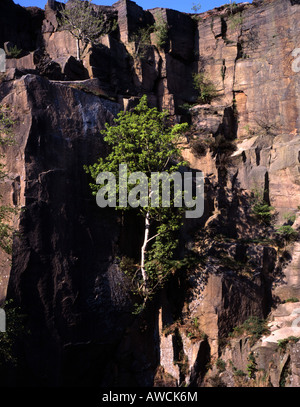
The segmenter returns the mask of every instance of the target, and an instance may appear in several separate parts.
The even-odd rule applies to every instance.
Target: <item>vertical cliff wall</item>
[[[101,38],[101,43],[88,49],[81,64],[76,59],[75,40],[58,26],[57,15],[61,3],[49,1],[44,11],[22,8],[7,0],[0,3],[0,48],[9,41],[22,49],[23,55],[17,59],[7,59],[7,73],[0,78],[0,103],[11,107],[15,124],[16,144],[5,151],[7,168],[11,176],[3,185],[3,198],[5,202],[22,209],[14,220],[18,233],[14,240],[11,265],[7,255],[3,254],[0,284],[2,301],[6,295],[17,303],[27,315],[31,334],[25,345],[25,366],[19,380],[38,385],[90,384],[95,385],[216,385],[219,372],[214,365],[219,356],[224,359],[228,368],[223,375],[222,383],[228,385],[249,385],[250,381],[236,383],[235,370],[247,370],[249,352],[254,351],[244,337],[227,349],[224,342],[231,331],[251,316],[273,319],[273,335],[266,336],[259,346],[256,357],[267,378],[263,383],[278,386],[282,383],[299,383],[297,344],[291,344],[282,364],[276,342],[289,336],[294,311],[299,304],[280,308],[270,314],[274,306],[291,298],[300,299],[299,247],[297,241],[285,247],[276,243],[276,226],[284,223],[287,215],[295,217],[292,227],[297,230],[300,203],[299,160],[299,77],[294,50],[299,47],[300,3],[295,1],[264,0],[237,5],[232,13],[227,5],[196,16],[162,8],[146,11],[130,0],[120,0],[111,7],[95,6],[110,18],[117,18],[119,28]],[[192,166],[205,174],[205,214],[200,220],[186,223],[182,233],[182,251],[192,248],[201,259],[193,269],[174,276],[142,316],[133,316],[130,297],[117,259],[123,250],[132,250],[140,225],[134,217],[127,220],[129,226],[126,233],[115,211],[99,209],[90,193],[83,165],[94,162],[96,157],[107,152],[99,131],[122,109],[131,109],[145,92],[152,106],[168,109],[177,121],[189,121],[191,125],[183,153]],[[251,193],[256,189],[263,191],[266,200],[278,213],[273,225],[265,225],[255,219],[251,211]],[[154,32],[140,55],[133,37],[139,29],[162,20],[168,24],[168,35],[164,45],[159,47]],[[198,96],[193,84],[193,74],[202,72],[215,86],[217,93],[208,104],[198,103]],[[11,23],[11,15],[21,15],[14,29]],[[274,365],[270,368],[267,358],[274,358]]]

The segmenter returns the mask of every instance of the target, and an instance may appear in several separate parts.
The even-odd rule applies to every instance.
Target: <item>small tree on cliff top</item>
[[[94,11],[90,0],[87,1],[83,0],[73,0],[64,5],[66,6],[60,10],[60,17],[59,21],[62,28],[70,32],[76,39],[77,55],[77,59],[81,60],[81,55],[84,51],[89,43],[94,44],[98,41],[100,37],[116,28],[116,22],[108,23],[103,13]]]
[[[128,175],[134,172],[141,172],[148,176],[148,198],[152,197],[150,176],[154,172],[166,172],[170,174],[178,169],[184,162],[180,161],[181,151],[177,143],[180,136],[187,128],[187,124],[177,124],[172,127],[168,122],[168,115],[166,111],[160,112],[155,108],[148,108],[147,103],[147,97],[143,96],[133,112],[120,112],[115,120],[115,126],[106,125],[106,129],[102,132],[111,152],[106,158],[99,158],[98,162],[85,168],[86,172],[90,174],[95,181],[100,172],[112,172],[118,180],[123,178],[119,173],[119,164],[126,164]],[[151,207],[148,199],[144,206],[138,206],[139,213],[143,216],[145,222],[143,243],[140,249],[140,255],[139,264],[134,267],[133,275],[139,289],[139,294],[143,293],[144,303],[151,297],[156,289],[162,285],[174,267],[174,252],[178,243],[178,231],[182,222],[182,208],[175,208],[171,201],[171,207],[162,207],[161,200],[158,207]],[[125,181],[128,194],[135,191],[135,186],[129,182],[127,177]],[[99,185],[92,182],[91,187],[95,194],[105,184]],[[117,200],[117,209],[126,209]],[[119,192],[120,185],[116,185]]]

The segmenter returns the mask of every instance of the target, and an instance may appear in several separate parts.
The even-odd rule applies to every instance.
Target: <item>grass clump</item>
[[[226,362],[222,359],[218,358],[216,362],[216,366],[217,368],[220,372],[224,372],[226,369]]]
[[[239,377],[243,377],[247,375],[242,371],[243,370],[237,369],[235,370],[234,370],[233,374],[235,375],[233,376]]]
[[[250,342],[252,346],[256,341],[257,341],[264,335],[269,333],[269,330],[267,326],[267,321],[263,319],[261,319],[255,316],[251,316],[241,325],[234,328],[232,334],[231,332],[230,337],[240,337],[245,335],[250,337]]]
[[[279,227],[278,227],[275,233],[277,234],[280,239],[284,240],[285,243],[288,243],[296,240],[298,236],[298,232],[290,225],[283,225]]]
[[[283,302],[286,303],[294,303],[299,302],[299,299],[295,297],[292,297],[287,299]]]
[[[288,344],[292,343],[293,344],[297,343],[300,339],[299,337],[291,336],[289,337],[288,337],[278,341],[277,343],[280,350],[286,350]]]
[[[10,58],[20,58],[23,51],[24,50],[20,49],[15,45],[13,47],[9,48],[9,50],[7,52],[7,57]]]
[[[208,103],[209,104],[217,95],[217,90],[215,85],[210,79],[207,74],[206,74],[202,72],[193,75],[193,80],[194,88],[198,93],[199,102],[204,104]]]
[[[200,329],[199,322],[197,317],[196,317],[189,321],[185,328],[186,334],[189,339],[193,341],[198,341],[207,339],[207,335]]]

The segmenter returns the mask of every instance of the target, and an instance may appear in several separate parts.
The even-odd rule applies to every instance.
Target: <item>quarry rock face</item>
[[[3,44],[8,41],[16,46],[20,49],[30,51],[34,51],[39,45],[39,39],[41,31],[41,26],[45,15],[44,11],[36,7],[32,7],[24,8],[18,5],[14,4],[13,0],[2,0],[0,7],[0,20],[1,24],[0,35],[0,40],[1,46],[3,49]]]
[[[102,142],[99,133],[105,122],[109,122],[119,109],[116,104],[106,100],[100,102],[98,97],[90,95],[60,83],[51,83],[40,76],[26,75],[17,80],[2,84],[10,87],[10,93],[3,98],[2,102],[13,106],[13,112],[20,125],[17,141],[19,149],[12,148],[7,155],[9,174],[15,174],[15,194],[21,209],[19,224],[20,237],[15,239],[13,251],[19,254],[13,260],[12,268],[18,269],[11,287],[22,303],[27,303],[29,313],[35,314],[35,320],[46,324],[40,333],[47,336],[48,324],[54,324],[56,329],[50,328],[57,340],[60,335],[57,330],[61,330],[67,343],[73,335],[72,331],[79,322],[78,317],[86,327],[78,330],[84,335],[77,341],[82,342],[91,328],[85,318],[78,313],[76,303],[82,301],[83,286],[86,285],[87,302],[98,296],[97,289],[100,280],[106,280],[113,269],[113,248],[118,228],[114,214],[89,222],[88,217],[97,209],[88,189],[82,165],[95,161],[94,151],[101,151]],[[85,235],[89,236],[88,241],[93,254],[86,252],[83,244]],[[51,373],[52,367],[46,363],[43,368],[46,373],[40,372],[43,377]],[[110,297],[104,282],[101,289],[102,295]],[[77,130],[70,126],[69,122],[76,123]],[[26,276],[30,269],[31,284]],[[50,350],[49,364],[53,363]],[[119,298],[120,304],[127,299]],[[105,318],[98,316],[103,324]],[[51,306],[48,301],[51,292]],[[108,318],[109,309],[105,313]],[[53,97],[57,103],[52,103]]]
[[[117,19],[119,28],[101,37],[97,45],[87,47],[81,61],[76,61],[76,40],[58,25],[58,12],[61,3],[49,1],[44,11],[36,8],[23,8],[5,0],[0,3],[0,47],[9,42],[23,51],[18,58],[7,58],[6,73],[0,76],[0,104],[11,107],[16,144],[3,149],[8,176],[1,185],[2,202],[18,209],[12,220],[16,232],[11,255],[1,252],[0,279],[0,300],[13,299],[26,314],[31,335],[27,338],[24,354],[26,376],[10,373],[25,385],[166,386],[299,386],[300,368],[297,316],[300,294],[299,241],[286,241],[278,232],[279,226],[288,225],[296,231],[299,225],[300,189],[300,137],[300,70],[295,49],[299,48],[300,3],[288,0],[269,0],[238,4],[232,13],[227,5],[196,16],[162,8],[145,10],[130,0],[120,0],[111,7],[94,6],[95,10]],[[149,105],[168,109],[176,122],[190,121],[191,127],[182,143],[183,155],[193,169],[203,171],[205,178],[205,205],[203,218],[186,221],[182,233],[182,249],[191,247],[198,256],[198,263],[170,280],[144,313],[138,316],[132,314],[132,303],[118,259],[123,251],[131,253],[140,237],[140,224],[134,216],[126,218],[127,229],[117,211],[98,208],[89,188],[89,179],[82,168],[109,152],[100,132],[122,109],[131,110],[143,94],[148,94]],[[234,329],[254,316],[260,320],[267,319],[269,332],[263,332],[253,343],[253,332],[230,336]],[[165,22],[169,30],[163,45],[158,43],[157,33],[153,32],[145,44],[138,44],[135,36],[139,30],[155,23]],[[272,209],[272,221],[268,223],[255,218],[253,211],[253,197],[257,191],[263,194],[264,200]],[[194,86],[194,75],[200,73],[215,86],[215,95],[208,101],[201,101]]]

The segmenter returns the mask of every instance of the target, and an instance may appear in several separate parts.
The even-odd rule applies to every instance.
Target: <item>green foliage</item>
[[[207,335],[200,329],[199,322],[197,317],[196,317],[191,320],[185,325],[185,329],[187,337],[191,340],[194,341],[206,340],[207,339]]]
[[[245,335],[246,335],[250,337],[250,343],[253,344],[263,336],[269,332],[266,320],[261,319],[255,316],[251,316],[241,325],[234,328],[233,332],[229,335],[232,337],[239,337]]]
[[[249,364],[248,362],[247,367],[248,376],[250,379],[254,379],[255,378],[255,374],[257,371],[257,365],[253,352],[251,352],[248,357]]]
[[[187,113],[189,113],[189,111],[193,105],[189,103],[183,103],[183,104],[179,106],[179,107]]]
[[[277,345],[278,343],[278,348],[282,350],[286,350],[288,344],[293,343],[293,344],[298,342],[300,339],[299,337],[291,336],[281,340],[278,340]]]
[[[13,229],[11,223],[12,215],[16,214],[15,208],[5,205],[0,205],[0,246],[6,253],[11,254],[12,246]],[[9,108],[0,104],[0,146],[3,152],[6,147],[13,145],[15,142],[13,129],[14,121],[11,117],[11,112]],[[7,176],[4,164],[0,163],[0,181],[3,181]],[[4,153],[0,154],[0,159],[4,159],[5,155]]]
[[[231,14],[228,19],[229,21],[229,27],[233,30],[242,26],[244,20],[242,14],[243,13],[237,13],[235,14]]]
[[[279,239],[279,244],[283,240],[285,244],[294,241],[298,238],[298,231],[294,230],[292,226],[294,223],[296,219],[296,215],[293,213],[287,213],[282,217],[285,219],[285,223],[282,225],[277,227],[276,229],[276,233]]]
[[[290,297],[292,298],[288,298],[288,299],[283,302],[285,303],[292,303],[299,302],[299,299],[295,297]]]
[[[262,203],[257,203],[253,205],[252,210],[253,215],[259,220],[267,224],[269,224],[271,220],[272,215],[272,211],[274,208],[269,205],[265,202],[260,202]]]
[[[10,224],[10,220],[12,219],[12,215],[16,214],[16,210],[13,208],[8,206],[2,205],[0,205],[0,246],[7,254],[11,254],[12,252],[12,242],[14,230]]]
[[[199,102],[202,103],[211,103],[212,100],[217,97],[217,92],[216,88],[214,84],[208,77],[205,73],[198,73],[193,75],[193,81],[195,90],[198,92],[199,98]]]
[[[125,274],[132,274],[133,271],[135,271],[136,265],[134,259],[130,258],[126,256],[123,256],[119,264],[119,265],[121,269],[124,273]]]
[[[224,4],[224,7],[230,8],[230,9],[231,14],[236,7],[237,7],[237,3],[234,1],[230,0],[230,3]]]
[[[238,369],[234,370],[234,376],[239,377],[243,377],[247,375],[241,370],[239,369],[237,370]]]
[[[176,124],[173,128],[168,120],[168,113],[165,111],[159,112],[157,108],[149,108],[147,105],[147,97],[145,94],[141,99],[137,107],[131,112],[120,112],[115,120],[112,126],[106,123],[106,129],[100,132],[104,135],[104,140],[110,149],[108,156],[104,158],[100,157],[98,161],[94,165],[84,167],[87,173],[90,173],[95,181],[99,172],[109,171],[119,177],[119,164],[126,164],[129,173],[140,171],[147,175],[150,178],[152,172],[159,172],[166,171],[170,173],[177,170],[186,162],[180,161],[181,155],[181,150],[177,144],[182,133],[187,130],[187,124]],[[94,196],[103,185],[98,185],[93,183],[90,183]],[[151,209],[156,213],[156,208],[147,207],[141,209],[143,213]],[[128,193],[133,187],[132,185],[128,185]],[[118,209],[126,209],[124,208],[117,205]],[[149,179],[149,188],[151,187]]]
[[[283,217],[288,224],[293,224],[295,222],[296,218],[296,214],[294,213],[285,213]]]
[[[18,307],[14,307],[12,300],[5,302],[4,308],[6,315],[6,332],[0,332],[0,370],[7,366],[7,365],[16,366],[18,361],[17,356],[16,347],[19,340],[29,333],[24,324],[25,320],[25,315],[21,314],[21,309]]]
[[[136,44],[135,55],[141,58],[145,57],[147,49],[151,44],[150,35],[154,30],[154,26],[152,25],[147,25],[149,26],[140,28],[134,33],[130,36],[130,41],[134,42]]]
[[[154,241],[151,247],[147,252],[147,261],[145,267],[148,278],[147,287],[149,297],[151,297],[157,290],[163,286],[171,274],[173,274],[181,267],[181,262],[174,259],[174,254],[179,242],[178,233],[182,223],[182,210],[175,210],[175,208],[161,208],[161,213],[153,214],[155,220],[158,224],[156,231],[157,236]]]
[[[191,112],[191,107],[192,108],[198,104],[199,103],[186,102],[180,105],[179,106],[180,109],[182,109],[182,114],[188,114],[193,115],[196,113],[192,111]]]
[[[154,26],[152,25],[148,25],[147,27],[143,27],[138,29],[135,33],[131,34],[130,39],[130,41],[135,41],[140,42],[143,44],[145,44],[150,45],[151,43],[150,35],[154,30]]]
[[[4,147],[5,146],[10,146],[14,144],[14,135],[13,126],[15,122],[11,117],[11,111],[9,107],[2,105],[0,105],[0,146]],[[1,178],[3,178],[2,168],[1,166],[0,177]]]
[[[101,158],[93,165],[83,167],[95,181],[99,173],[109,171],[119,178],[119,164],[127,164],[128,175],[134,172],[143,172],[148,178],[148,185],[149,197],[151,193],[151,174],[155,172],[165,172],[170,174],[186,163],[181,160],[181,150],[178,146],[179,139],[183,132],[187,130],[187,124],[178,124],[171,126],[167,111],[159,112],[157,108],[148,108],[147,103],[147,98],[145,94],[132,112],[120,112],[117,117],[113,126],[106,124],[106,128],[102,133],[110,151],[105,158]],[[145,242],[148,246],[145,256],[144,270],[147,277],[145,282],[141,277],[143,273],[142,255],[140,262],[133,267],[134,262],[122,261],[121,268],[132,276],[131,281],[134,285],[132,292],[138,294],[144,298],[143,306],[165,282],[173,272],[180,268],[182,262],[174,259],[174,254],[178,244],[178,232],[182,223],[182,215],[184,208],[176,208],[171,204],[170,208],[162,207],[161,201],[158,207],[152,207],[148,201],[137,209],[140,215],[149,220],[152,236]],[[94,195],[106,184],[99,185],[93,182],[90,185]],[[116,210],[128,210],[133,209],[120,205],[119,196],[116,200]],[[120,179],[127,184],[127,188],[129,195],[135,185],[129,183],[127,179]],[[118,194],[120,186],[118,182],[116,188]]]
[[[162,16],[159,16],[154,25],[154,31],[156,35],[156,39],[158,48],[163,49],[165,46],[167,42],[168,38],[169,27],[167,23],[163,20]]]
[[[192,8],[191,6],[191,10],[195,13],[199,13],[199,12],[201,8],[201,4],[199,3],[195,4],[197,3],[193,3]]]
[[[269,205],[265,200],[264,195],[264,191],[256,189],[252,189],[251,207],[251,211],[255,218],[259,221],[266,224],[267,225],[269,225],[272,219],[274,211],[275,208]]]
[[[245,131],[245,137],[251,137],[255,136],[256,132],[256,130],[249,126],[251,125],[248,124],[243,127],[243,128]]]
[[[21,55],[23,51],[24,50],[20,49],[15,45],[9,49],[7,53],[7,56],[10,58],[19,58]]]
[[[226,365],[225,361],[219,358],[218,358],[216,362],[216,366],[217,368],[220,372],[224,372],[226,369]]]
[[[200,12],[201,8],[201,4],[199,3],[195,4],[194,2],[191,8],[192,12],[196,14],[191,16],[193,20],[194,19],[197,22],[202,20],[202,19],[198,13]]]
[[[194,317],[192,320],[192,325],[197,329],[199,329],[199,324],[198,317]]]
[[[149,25],[146,27],[139,28],[137,31],[130,36],[130,40],[136,44],[135,55],[141,58],[145,57],[147,49],[151,44],[151,33],[155,33],[156,39],[156,43],[159,49],[164,49],[167,42],[169,28],[167,22],[164,21],[162,16],[160,14],[156,21],[153,25]]]
[[[288,242],[290,242],[296,240],[298,236],[298,232],[291,227],[293,226],[287,225],[283,225],[279,227],[278,227],[276,231],[276,234],[287,243]]]
[[[96,12],[93,8],[90,0],[86,1],[80,0],[72,0],[72,3],[65,4],[60,10],[60,14],[59,23],[62,29],[69,31],[77,41],[77,53],[78,60],[87,47],[88,43],[95,44],[99,41],[100,37],[116,29],[117,23],[115,20],[111,21],[107,20],[103,12]],[[81,42],[83,49],[80,49],[79,42]]]

